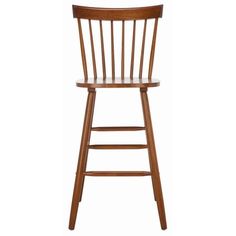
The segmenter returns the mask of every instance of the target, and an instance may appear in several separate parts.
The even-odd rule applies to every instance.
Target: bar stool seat
[[[107,78],[105,79],[101,78],[93,79],[95,78],[90,78],[87,80],[78,80],[76,83],[77,87],[92,88],[139,88],[156,87],[160,85],[160,81],[156,79],[151,78],[153,79],[143,78],[141,79],[137,78],[126,78],[122,79],[121,77],[117,77],[113,79],[111,78]]]

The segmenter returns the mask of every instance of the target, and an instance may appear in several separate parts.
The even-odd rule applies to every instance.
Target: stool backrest
[[[107,77],[106,63],[104,38],[103,25],[103,21],[110,21],[110,34],[111,66],[111,78],[115,79],[116,75],[115,66],[116,56],[116,52],[114,40],[114,21],[122,21],[122,26],[121,35],[119,39],[115,37],[115,41],[120,39],[121,43],[121,63],[120,70],[121,79],[125,79],[125,63],[126,53],[130,53],[130,65],[129,74],[131,79],[133,79],[134,75],[135,44],[137,35],[136,34],[136,20],[143,20],[143,31],[141,36],[142,38],[142,42],[140,50],[139,71],[138,75],[139,79],[142,79],[143,73],[143,68],[145,45],[146,32],[147,24],[147,20],[154,19],[153,33],[152,36],[150,52],[148,70],[148,79],[151,79],[152,75],[154,58],[155,51],[157,27],[158,23],[158,18],[162,17],[163,5],[153,6],[148,7],[128,8],[98,8],[79,6],[73,5],[73,14],[74,18],[77,18],[79,31],[81,53],[82,63],[84,75],[84,79],[88,81],[88,72],[84,38],[81,20],[87,20],[88,24],[90,40],[91,55],[93,68],[93,73],[94,79],[97,79],[97,66],[96,61],[101,60],[102,62],[102,76],[105,81]],[[94,43],[95,39],[93,36],[93,29],[91,21],[98,21],[100,30],[100,40],[101,58],[96,58],[95,48]],[[131,52],[126,52],[125,47],[125,26],[126,21],[133,21],[132,37],[130,40],[132,41]]]

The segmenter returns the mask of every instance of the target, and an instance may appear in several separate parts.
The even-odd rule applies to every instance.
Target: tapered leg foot
[[[84,173],[86,170],[87,159],[88,153],[88,148],[91,132],[92,122],[94,109],[96,92],[95,93],[95,89],[89,89],[85,114],[84,121],[83,129],[80,148],[79,159],[78,163],[76,176],[75,180],[74,189],[71,208],[69,227],[70,230],[74,230],[76,221],[78,208],[82,195],[84,179]]]
[[[167,225],[165,211],[163,196],[160,177],[158,164],[156,151],[153,131],[151,118],[149,105],[147,93],[147,89],[145,88],[141,88],[140,90],[141,94],[141,98],[143,111],[146,133],[148,148],[149,159],[151,172],[152,174],[152,181],[154,193],[155,200],[157,201],[157,204],[159,215],[161,227],[163,230],[167,229]]]

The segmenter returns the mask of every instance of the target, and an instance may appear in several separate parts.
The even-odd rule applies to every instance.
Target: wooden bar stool
[[[163,5],[135,8],[97,8],[78,6],[73,5],[73,16],[77,19],[79,32],[82,63],[84,75],[84,79],[77,82],[77,87],[83,87],[88,89],[88,95],[83,127],[79,157],[70,216],[69,229],[74,230],[79,203],[81,201],[85,176],[151,176],[155,200],[157,203],[161,227],[164,231],[167,227],[163,198],[158,165],[153,131],[147,92],[148,87],[156,87],[160,85],[159,81],[152,78],[153,67],[158,20],[162,15]],[[92,127],[93,114],[94,110],[96,92],[96,88],[139,88],[141,97],[145,127],[130,126],[120,127]],[[86,167],[89,149],[142,149],[147,148],[149,156],[150,168],[150,172],[144,171],[86,171]],[[90,142],[91,131],[138,131],[145,130],[146,134],[147,144],[130,145],[126,144],[112,145],[108,144],[100,145],[91,145]],[[121,76],[116,78],[115,67],[115,57],[116,51],[114,45],[114,21],[118,21],[122,22],[121,38]],[[145,45],[147,23],[150,19],[154,19],[154,25],[152,38],[151,42],[148,72],[147,78],[143,78],[143,68]],[[133,25],[131,43],[131,57],[129,73],[129,78],[125,77],[125,53],[129,54],[125,50],[125,25],[126,21],[131,21]],[[110,25],[111,55],[111,76],[108,77],[106,71],[105,48],[103,26],[103,21],[108,21]],[[143,23],[142,40],[140,51],[139,75],[137,79],[133,76],[134,72],[135,46],[136,39],[139,35],[136,35],[136,24],[139,19]],[[87,21],[89,32],[90,42],[91,58],[93,69],[93,78],[88,78],[87,60],[86,56],[84,38],[81,19]],[[95,51],[92,22],[90,21],[95,21],[99,22],[99,26],[101,58],[96,58]],[[97,68],[96,59],[101,60],[103,76],[100,79],[97,75]]]

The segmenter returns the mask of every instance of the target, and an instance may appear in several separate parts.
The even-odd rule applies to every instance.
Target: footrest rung
[[[113,127],[92,127],[92,131],[136,131],[145,130],[145,127],[139,126],[119,126],[115,127],[111,126]]]
[[[103,177],[101,176],[108,177],[123,177],[128,176],[132,177],[145,176],[150,176],[151,174],[151,172],[145,171],[88,171],[83,174],[86,176],[92,176]]]
[[[98,144],[100,145],[89,145],[89,148],[92,149],[142,149],[147,148],[147,145],[139,144],[106,144],[102,145]]]

